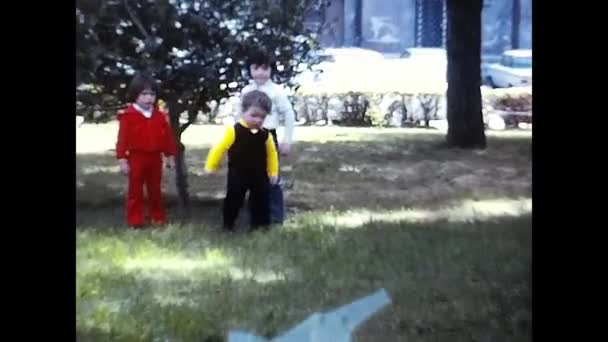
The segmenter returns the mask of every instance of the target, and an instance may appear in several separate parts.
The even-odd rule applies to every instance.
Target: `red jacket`
[[[167,119],[167,114],[155,107],[151,117],[147,118],[130,104],[127,108],[118,112],[119,126],[119,130],[116,151],[116,155],[118,159],[127,158],[130,151],[161,152],[168,156],[176,155],[176,146],[172,130]]]

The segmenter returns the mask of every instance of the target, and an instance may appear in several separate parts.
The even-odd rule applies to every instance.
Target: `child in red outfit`
[[[127,223],[135,229],[144,225],[144,209],[143,186],[146,186],[149,203],[151,220],[153,224],[165,224],[166,216],[162,198],[161,186],[162,170],[162,154],[166,155],[166,168],[173,168],[176,148],[172,130],[166,118],[166,114],[159,109],[157,102],[157,96],[159,88],[154,79],[143,75],[139,75],[134,78],[129,86],[127,94],[127,101],[132,104],[118,113],[119,127],[116,154],[122,172],[128,175],[128,191],[126,205]]]

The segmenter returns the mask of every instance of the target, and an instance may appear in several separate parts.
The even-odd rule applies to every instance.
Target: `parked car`
[[[327,48],[320,51],[319,56],[325,57],[325,61],[330,62],[346,62],[346,63],[358,60],[376,61],[385,59],[384,58],[383,54],[374,50],[367,49],[354,47],[347,47],[343,48]]]
[[[399,54],[394,54],[390,53],[385,55],[384,62],[375,64],[370,68],[374,72],[379,91],[399,91],[417,93],[417,92],[426,93],[444,92],[447,88],[447,65],[446,50],[441,48],[426,48],[412,47],[405,50]]]
[[[317,59],[319,63],[311,66],[309,70],[308,65],[303,63],[299,65],[301,73],[296,76],[295,81],[302,87],[313,91],[326,90],[343,91],[350,87],[360,87],[374,82],[376,71],[368,66],[381,66],[384,62],[384,57],[382,53],[368,49],[348,47],[349,48],[328,48],[312,53],[312,57]]]
[[[401,55],[400,61],[406,65],[400,71],[404,78],[414,81],[418,85],[425,84],[433,89],[438,89],[443,90],[447,89],[447,53],[445,49],[441,48],[425,48],[416,47],[406,49]]]
[[[441,60],[445,62],[447,59],[447,53],[445,49],[441,48],[431,48],[413,47],[409,48],[402,52],[400,58],[407,58],[411,59],[418,58],[433,58],[437,60]]]
[[[416,47],[407,49],[401,53],[400,58],[408,60],[415,60],[417,65],[415,69],[425,73],[428,73],[430,69],[435,75],[439,73],[446,73],[446,81],[447,79],[447,51],[442,48],[420,48]],[[488,75],[489,66],[500,63],[503,58],[503,54],[482,54],[481,59],[481,74],[482,80],[486,80],[486,84],[489,80]],[[518,51],[525,51],[523,50],[515,50]]]
[[[362,63],[377,62],[381,62],[385,59],[382,53],[372,50],[353,47],[346,48],[328,48],[312,52],[311,57],[318,60],[318,64],[311,66],[311,68],[315,74],[320,74],[330,72],[332,69],[344,67],[360,66]],[[307,69],[307,65],[303,63],[300,66],[301,70]]]
[[[502,54],[483,54],[482,52],[481,59],[481,79],[484,81],[485,85],[489,85],[487,84],[488,76],[488,67],[493,64],[495,63],[499,63],[502,57]]]
[[[504,52],[499,63],[495,63],[488,66],[486,78],[485,80],[488,85],[501,88],[523,86],[530,86],[532,83],[532,50],[526,49],[521,49],[519,50],[509,50]]]

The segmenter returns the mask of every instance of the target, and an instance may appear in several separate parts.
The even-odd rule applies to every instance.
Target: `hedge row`
[[[298,121],[307,124],[330,121],[334,124],[349,126],[370,126],[399,127],[417,125],[427,125],[430,120],[441,120],[446,118],[446,99],[445,94],[438,93],[374,92],[348,92],[331,94],[297,94],[291,97],[297,115]],[[482,106],[484,115],[491,114],[496,111],[532,112],[532,87],[521,88],[493,89],[486,87],[482,87]],[[214,112],[209,116],[200,118],[204,122],[220,122],[234,111],[234,107],[238,102],[235,97],[214,105]]]

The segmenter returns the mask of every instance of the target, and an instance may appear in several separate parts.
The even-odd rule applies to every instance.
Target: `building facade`
[[[332,0],[331,5],[322,13],[308,19],[311,26],[325,22],[321,43],[325,47],[335,47],[356,46],[375,50],[386,53],[399,53],[409,47],[445,47],[446,39],[446,11],[445,0]],[[513,48],[531,48],[532,40],[532,15],[531,0],[485,0],[482,12],[482,54],[499,54],[505,50]]]

